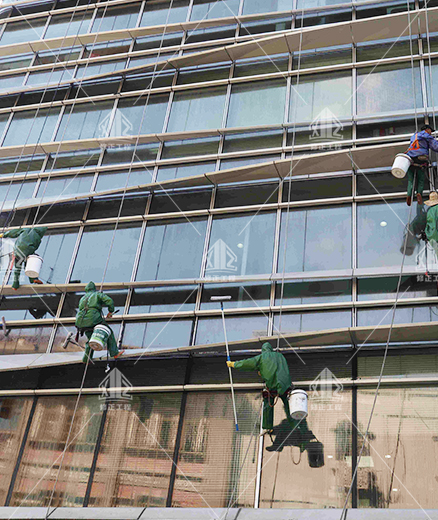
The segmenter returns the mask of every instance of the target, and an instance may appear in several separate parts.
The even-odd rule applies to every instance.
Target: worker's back
[[[264,343],[262,347],[262,351],[259,368],[260,374],[269,389],[276,389],[280,395],[287,391],[291,386],[292,383],[289,368],[286,359],[281,353],[274,351],[270,343]]]
[[[104,321],[102,314],[102,298],[105,296],[101,293],[96,291],[96,287],[93,282],[89,282],[85,288],[86,294],[81,299],[79,303],[79,309],[76,318],[76,327],[83,329],[92,328]]]

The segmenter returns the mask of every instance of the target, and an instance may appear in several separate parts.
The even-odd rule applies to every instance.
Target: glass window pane
[[[357,182],[357,195],[371,195],[406,191],[406,179],[397,179],[389,172],[382,172],[376,173],[362,170],[356,174]],[[425,182],[427,187],[428,180],[426,177]]]
[[[379,41],[375,43],[361,42],[357,44],[357,61],[378,60],[384,58],[382,57],[389,58],[399,56],[411,56],[411,43],[409,37],[406,38],[401,38],[397,41],[393,40]],[[413,38],[412,41],[412,54],[418,54],[418,41]]]
[[[140,232],[140,224],[128,226],[120,225],[114,233],[114,226],[87,227],[83,234],[71,279],[87,283],[91,280],[98,284],[104,279],[105,282],[121,282],[130,280]]]
[[[131,299],[129,310],[129,314],[140,314],[160,312],[177,312],[194,310],[196,301],[197,291],[197,286],[176,286],[172,287],[166,287],[140,288],[134,290]]]
[[[111,129],[110,136],[136,135],[140,134],[161,133],[168,103],[168,94],[163,95],[150,96],[149,99],[135,98],[120,101],[115,116]]]
[[[286,82],[282,80],[276,81],[256,82],[244,85],[232,85],[230,104],[227,121],[227,127],[237,127],[276,124],[282,124],[284,120],[284,109],[286,90]],[[253,110],[256,105],[257,110]]]
[[[274,334],[287,334],[291,333],[334,329],[351,327],[351,311],[347,310],[343,311],[323,311],[315,313],[282,313],[280,326],[280,316],[275,314],[274,321]]]
[[[231,296],[231,300],[226,302],[227,308],[260,307],[269,306],[270,302],[271,284],[264,284],[256,282],[251,283],[247,283],[240,285],[233,284],[219,285],[205,285],[202,293],[201,306],[201,310],[218,310],[220,307],[219,303],[211,301],[211,296],[223,296],[227,295]]]
[[[215,199],[215,207],[220,208],[261,204],[269,204],[278,202],[278,183],[260,184],[259,182],[256,191],[253,186],[237,187],[224,187],[218,186]]]
[[[155,160],[159,147],[156,143],[148,143],[146,144],[138,144],[137,146],[127,145],[122,147],[108,148],[105,151],[102,165],[113,164],[144,162]]]
[[[16,112],[8,129],[5,139],[3,143],[3,147],[31,143],[45,143],[51,141],[58,118],[60,112],[60,108],[50,108],[48,109],[42,109],[37,113],[33,111]]]
[[[400,379],[407,377],[422,377],[426,374],[435,377],[438,373],[438,358],[436,354],[425,354],[419,350],[414,352],[405,350],[401,353],[389,351],[386,359],[383,373],[383,377],[400,377]],[[369,377],[379,377],[381,370],[383,359],[381,354],[368,352],[358,356],[358,374],[360,378]]]
[[[57,480],[57,490],[62,488],[62,493],[54,493],[51,503],[54,507],[63,506],[82,506],[86,490],[102,413],[98,396],[89,396],[81,397],[74,421],[72,422],[77,396],[66,396],[62,398],[50,396],[39,398],[25,447],[11,501],[12,506],[49,506],[53,488]],[[71,422],[72,429],[64,463],[59,472],[60,453],[65,449]]]
[[[82,348],[74,344],[70,343],[68,344],[67,349],[64,349],[65,340],[68,334],[72,332],[75,337],[77,331],[76,327],[72,326],[60,325],[57,328],[52,347],[51,352],[82,352],[85,347],[86,337],[79,338],[79,343],[82,344]],[[116,322],[110,321],[109,324],[117,341],[118,337],[119,339],[121,324]]]
[[[359,497],[361,508],[418,509],[420,503],[422,508],[431,509],[436,507],[436,496],[425,483],[434,479],[436,463],[436,433],[438,426],[437,401],[437,388],[384,388],[380,390],[367,443],[362,458],[366,460],[359,471]],[[375,390],[371,389],[358,389],[358,445],[362,444],[374,400]]]
[[[43,179],[39,187],[36,199],[46,202],[51,199],[57,201],[68,196],[89,193],[90,191],[92,182],[94,178],[94,175],[80,175],[73,177],[66,177],[47,179]]]
[[[84,150],[64,152],[58,153],[50,156],[46,167],[45,172],[75,169],[90,168],[97,165],[101,153],[101,149],[96,149],[92,150]]]
[[[153,169],[149,171],[133,169],[130,171],[120,171],[116,173],[99,173],[98,179],[95,191],[100,192],[108,190],[112,190],[118,188],[123,188],[131,186],[137,186],[143,184],[152,183]]]
[[[185,157],[211,154],[215,154],[218,152],[219,140],[218,136],[206,138],[191,139],[176,141],[167,141],[163,143],[162,159]]]
[[[417,307],[398,306],[395,313],[394,324],[425,323],[438,321],[438,312],[436,307],[430,306],[415,306]],[[390,325],[394,313],[393,311],[393,307],[389,308],[367,309],[359,309],[357,315],[357,320],[358,326],[367,326]]]
[[[12,70],[14,69],[28,67],[31,62],[33,57],[30,53],[26,55],[7,56],[0,59],[0,71]]]
[[[357,107],[358,115],[367,115],[381,113],[386,113],[411,110],[415,108],[422,109],[423,105],[420,72],[418,64],[414,69],[414,86],[413,84],[412,71],[411,67],[401,68],[398,66],[393,66],[379,67],[375,70],[369,69],[359,69],[357,81]]]
[[[322,199],[336,197],[351,197],[352,193],[352,176],[343,176],[341,177],[298,180],[292,179],[292,183],[289,191],[289,179],[284,183],[283,192],[283,202],[305,200]]]
[[[91,18],[93,13],[86,10],[77,13],[52,16],[49,25],[45,34],[44,39],[59,38],[74,36],[78,34],[83,34],[87,32]]]
[[[3,210],[7,209],[11,209],[17,206],[25,206],[31,204],[36,201],[32,198],[36,185],[36,181],[27,181],[29,182],[4,183],[0,184],[1,194],[0,199]]]
[[[226,317],[227,338],[229,342],[255,338],[267,335],[268,321],[268,315],[261,315],[247,317],[245,316],[234,316]],[[224,334],[222,318],[199,318],[195,344],[199,345],[219,343],[224,343]]]
[[[174,132],[191,131],[205,129],[222,128],[223,111],[226,94],[226,87],[218,87],[213,89],[200,89],[193,91],[176,93],[173,101],[168,125],[167,132]]]
[[[306,421],[308,432],[291,431],[280,402],[274,409],[274,441],[272,445],[268,438],[265,443],[272,453],[264,451],[265,465],[262,474],[260,508],[306,509],[310,507],[319,509],[332,508],[343,508],[351,478],[351,424],[349,418],[351,414],[351,391],[344,389],[341,393],[326,400],[323,392],[318,390],[309,396],[309,415]],[[311,445],[317,440],[321,443],[324,454],[324,465],[320,467],[310,467],[310,452],[316,453]],[[296,463],[300,458],[299,445],[306,442],[305,450],[301,455],[301,463]],[[294,469],[294,478],[290,478],[291,464]],[[351,496],[348,505],[351,507]]]
[[[11,479],[15,467],[28,419],[32,403],[32,398],[28,397],[22,397],[18,398],[0,398],[0,437],[4,440],[0,444],[0,471],[3,476],[0,482],[0,503],[4,505]]]
[[[282,11],[288,11],[293,9],[293,0],[244,0],[243,11],[243,15],[252,14],[271,12]],[[307,9],[307,3],[306,6]]]
[[[126,323],[122,343],[124,349],[146,349],[149,351],[158,351],[187,346],[190,344],[190,339],[192,327],[192,320],[183,320],[170,319],[165,321],[158,321]]]
[[[138,17],[139,10],[141,3],[136,3],[138,4],[126,5],[122,7],[111,7],[98,9],[97,14],[92,26],[91,32],[100,32],[124,29],[128,28],[135,27]]]
[[[283,131],[265,131],[267,132],[248,133],[246,134],[226,135],[224,141],[223,153],[233,152],[256,149],[264,149],[280,147],[282,145]]]
[[[159,223],[150,221],[147,226],[136,279],[141,280],[175,279],[186,278],[199,278],[207,220],[191,219],[189,220],[173,220],[165,222],[161,221]]]
[[[351,206],[339,206],[304,210],[291,210],[288,218],[286,210],[282,212],[278,268],[277,272],[289,272],[351,268]],[[286,254],[284,250],[286,241],[286,227],[288,236]],[[287,262],[284,268],[284,258]]]
[[[351,288],[351,280],[303,280],[305,281],[295,282],[286,281],[283,288],[281,283],[276,283],[276,305],[292,305],[322,303],[331,303],[337,301],[351,301],[352,297]]]
[[[23,84],[24,76],[22,75],[14,75],[10,76],[6,76],[2,77],[1,78],[0,92],[6,92],[15,91],[15,90],[20,88]]]
[[[64,140],[75,140],[100,137],[106,137],[108,134],[111,113],[113,106],[113,101],[102,101],[104,102],[89,103],[67,106],[62,118],[56,137],[57,141]]]
[[[47,351],[48,345],[52,333],[53,327],[51,326],[45,327],[41,327],[11,328],[8,336],[4,338],[4,334],[0,339],[0,355],[25,354],[45,353]]]
[[[240,0],[223,0],[219,2],[212,0],[195,0],[192,10],[190,18],[191,21],[196,20],[202,20],[226,17],[237,15],[240,2]]]
[[[399,277],[380,277],[378,278],[358,279],[358,299],[363,301],[372,300],[395,299]],[[436,296],[436,282],[432,281],[418,281],[416,275],[412,276],[403,276],[401,282],[399,295],[399,299],[406,298],[417,298],[432,297]]]
[[[168,180],[173,180],[179,178],[189,177],[193,176],[202,175],[206,173],[214,171],[216,167],[216,162],[207,162],[205,163],[197,163],[186,165],[167,166],[159,167],[158,171],[157,182],[162,182]]]
[[[358,255],[358,267],[384,267],[388,270],[391,266],[399,269],[402,261],[406,226],[410,209],[405,202],[396,202],[369,204],[358,205],[357,211]],[[409,234],[405,259],[405,266],[417,265],[417,255],[422,248],[422,243],[416,236]],[[418,216],[412,210],[411,221],[415,218],[420,222],[423,218],[420,213],[424,212],[423,206],[416,205]]]
[[[196,210],[207,209],[210,207],[212,191],[209,189],[198,189],[196,190],[177,190],[161,192],[155,192],[153,196],[149,212],[151,214],[155,214],[173,212],[178,212]]]
[[[30,74],[26,83],[26,86],[44,86],[48,85],[57,84],[61,82],[67,81],[73,78],[73,68],[69,69],[62,68],[62,69],[51,70],[42,72],[34,73]]]
[[[129,404],[127,410],[109,410],[104,429],[101,448],[97,461],[96,472],[91,491],[90,502],[94,507],[165,507],[172,465],[172,460],[168,455],[173,453],[177,433],[181,401],[181,394],[170,393],[150,394],[135,394]],[[119,443],[123,439],[123,444]]]
[[[32,20],[32,24],[26,21],[11,23],[7,24],[4,32],[1,37],[0,45],[9,45],[38,40],[40,39],[47,20],[45,17]]]
[[[274,236],[276,213],[261,212],[253,215],[235,216],[220,218],[214,218],[207,257],[206,276],[215,276],[260,274],[271,273],[274,247]]]
[[[82,47],[70,47],[66,49],[61,48],[52,50],[38,52],[35,60],[34,65],[41,65],[57,63],[79,59]]]
[[[19,296],[3,296],[0,306],[0,315],[5,318],[7,322],[14,320],[30,320],[55,317],[58,309],[60,298],[60,294],[37,294],[39,295]]]
[[[189,0],[174,0],[172,4],[169,0],[155,0],[148,2],[143,13],[140,25],[142,27],[152,26],[166,24],[171,24],[186,21],[187,15]]]
[[[234,503],[234,507],[254,507],[257,458],[252,456],[256,449],[256,433],[259,429],[260,404],[258,392],[236,392],[236,406],[239,419],[239,436],[235,432],[232,400],[229,392],[205,392],[188,394],[181,440],[181,449],[171,507],[205,507],[206,502],[211,507],[226,507],[230,503]],[[185,475],[192,475],[196,466],[196,485]],[[248,458],[242,459],[247,449],[249,453]]]
[[[299,52],[294,53],[293,65],[293,69],[298,70],[298,64],[300,69],[311,68],[338,64],[343,63],[348,63],[352,61],[352,50],[351,46],[338,46],[340,47],[328,48],[319,48],[302,51],[301,56]],[[320,17],[321,20],[324,17]]]
[[[336,73],[300,76],[298,86],[296,77],[292,79],[291,96],[289,112],[289,121],[295,122],[313,121],[312,125],[324,123],[336,126],[339,124],[338,120],[343,119],[350,118],[352,113],[352,77],[351,72]]]

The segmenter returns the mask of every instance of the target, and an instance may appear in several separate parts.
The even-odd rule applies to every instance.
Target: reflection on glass
[[[113,173],[99,173],[98,180],[96,186],[95,191],[99,192],[113,190],[118,188],[122,188],[144,184],[152,183],[153,167],[150,171],[146,170],[131,169],[131,171],[120,171]]]
[[[138,17],[140,4],[134,4],[132,5],[125,5],[122,7],[114,7],[98,9],[97,14],[93,23],[91,31],[94,32],[99,32],[116,30],[121,29],[126,29],[131,27],[135,27]]]
[[[102,101],[104,102],[88,103],[67,106],[62,118],[56,137],[57,141],[66,140],[73,140],[102,137],[106,137],[109,130],[110,116],[113,106],[113,101]]]
[[[243,11],[243,15],[250,14],[254,14],[270,12],[281,11],[287,11],[293,9],[293,0],[244,0]],[[307,9],[307,3],[306,6]]]
[[[0,45],[9,45],[32,41],[39,40],[46,24],[47,17],[33,19],[31,25],[27,20],[19,22],[7,24],[4,32],[1,37]]]
[[[74,177],[66,177],[47,179],[43,179],[39,187],[36,198],[39,200],[47,201],[51,199],[56,202],[60,199],[73,195],[88,193],[90,192],[93,179],[94,179],[94,175],[79,175]]]
[[[27,156],[23,155],[22,157],[8,157],[2,158],[0,166],[0,175],[7,175],[25,173],[33,173],[40,172],[44,161],[45,156],[39,155],[31,156]]]
[[[282,212],[278,268],[278,272],[289,272],[349,268],[351,264],[351,206],[339,206],[327,208],[318,208],[306,210],[291,210],[288,215],[286,210]],[[285,249],[286,242],[285,237],[287,228],[288,237],[286,254]],[[284,258],[287,262],[284,268]]]
[[[187,165],[167,166],[159,167],[158,171],[157,182],[162,182],[168,180],[175,180],[173,179],[188,177],[202,175],[206,173],[214,171],[216,166],[215,162],[207,162],[205,163],[198,163]]]
[[[378,277],[380,278],[358,279],[358,300],[372,300],[395,299],[399,278],[397,277]],[[417,275],[413,276],[406,276],[402,277],[400,288],[399,298],[411,298],[432,297],[436,296],[437,289],[435,281],[417,281]]]
[[[158,394],[135,394],[129,404],[129,408],[120,410],[109,410],[107,417],[90,498],[90,506],[99,507],[165,507],[172,465],[171,457],[173,453],[179,419],[181,394],[168,393]]]
[[[28,181],[30,182],[5,183],[0,185],[2,194],[0,196],[0,204],[3,210],[12,209],[18,206],[26,206],[36,201],[32,198],[36,185],[36,181]]]
[[[366,508],[405,509],[418,509],[420,503],[422,508],[431,509],[436,507],[436,496],[431,487],[435,478],[437,430],[438,426],[438,409],[437,388],[386,388],[380,389],[366,448],[358,472],[358,489],[360,506]],[[358,389],[358,441],[362,443],[375,395],[375,389]]]
[[[294,77],[292,83],[289,116],[289,121],[311,121],[319,125],[322,133],[325,124],[330,128],[339,124],[337,120],[351,117],[352,109],[352,78],[351,73],[331,73],[329,74],[306,75],[299,78],[299,84]],[[334,129],[330,130],[334,133]]]
[[[136,322],[126,323],[122,343],[124,349],[146,349],[149,351],[156,351],[188,346],[190,343],[190,338],[192,327],[192,321],[184,320],[169,319],[165,321]]]
[[[87,283],[91,280],[99,284],[103,279],[107,282],[118,282],[130,280],[136,250],[140,233],[140,225],[123,226],[119,225],[116,231],[112,226],[87,227],[83,234],[71,279]]]
[[[199,219],[190,219],[190,223],[186,220],[156,221],[150,221],[147,226],[136,279],[143,280],[176,279],[183,278],[195,278],[199,276],[207,222]]]
[[[422,108],[423,105],[419,65],[417,65],[414,70],[415,88],[413,84],[411,67],[402,68],[396,65],[383,67],[379,66],[376,70],[366,69],[359,69],[357,81],[357,106],[358,115],[363,115],[392,112],[397,111],[404,111],[416,108]]]
[[[56,480],[56,492],[50,505],[55,506],[75,507],[82,506],[87,484],[102,413],[98,396],[87,396],[80,399],[69,440],[68,449],[66,445],[77,397],[73,396],[55,397],[39,397],[25,447],[11,501],[11,506],[48,506]],[[58,466],[65,448],[66,450],[60,472]]]
[[[110,136],[120,136],[157,133],[162,132],[163,125],[168,103],[168,94],[157,95],[144,99],[133,98],[120,101],[117,108],[113,123],[111,127]]]
[[[2,477],[0,480],[0,503],[4,504],[16,462],[32,404],[32,398],[24,397],[19,398],[0,398],[0,436],[2,440],[0,444],[0,470]]]
[[[203,129],[221,128],[222,124],[223,111],[226,94],[226,87],[216,87],[218,88],[201,89],[180,93],[176,93],[173,101],[168,125],[167,132],[174,132],[191,131]]]
[[[131,314],[139,314],[161,312],[176,312],[181,311],[194,310],[196,301],[197,290],[197,286],[174,286],[172,287],[163,287],[141,288],[135,289],[132,294],[129,312]]]
[[[328,330],[340,328],[346,328],[351,326],[351,310],[343,310],[341,311],[325,311],[313,313],[282,313],[280,326],[280,315],[274,315],[274,335],[279,333],[286,334],[300,332],[306,332],[322,330]]]
[[[398,306],[395,313],[394,324],[419,323],[438,322],[438,308],[435,306],[418,306],[414,307]],[[388,325],[391,323],[394,309],[392,308],[364,309],[358,309],[357,320],[359,326],[369,326]]]
[[[52,331],[53,326],[41,327],[12,328],[6,337],[2,334],[0,341],[0,355],[45,353],[48,347]]]
[[[318,387],[316,391],[309,395],[309,415],[307,419],[308,433],[303,435],[297,430],[288,431],[284,424],[284,412],[279,405],[274,408],[274,430],[275,440],[273,444],[266,438],[265,445],[264,461],[261,484],[261,492],[260,507],[265,508],[288,508],[292,509],[311,508],[315,509],[332,508],[342,508],[351,482],[351,426],[348,418],[351,414],[351,392],[347,390],[328,395]],[[300,454],[300,444],[305,448]],[[317,441],[323,445],[316,445]],[[291,479],[291,472],[295,475]]]
[[[250,339],[267,335],[268,321],[268,315],[261,315],[247,317],[235,316],[226,317],[227,338],[229,342],[234,341]],[[224,343],[224,334],[222,318],[199,318],[195,344],[200,345],[218,343]]]
[[[9,127],[4,141],[2,146],[11,146],[20,144],[35,143],[43,143],[51,141],[55,126],[57,122],[60,110],[59,108],[40,109],[37,115],[35,111],[25,111],[15,113]]]
[[[302,304],[325,303],[329,303],[337,301],[351,301],[351,280],[306,280],[299,282],[293,282],[285,281],[283,288],[280,282],[276,284],[276,305],[293,305]]]
[[[244,85],[235,85],[232,89],[227,121],[226,127],[237,127],[276,124],[283,124],[284,116],[284,109],[286,90],[286,81],[275,81],[257,82]],[[253,109],[257,106],[257,110]]]
[[[206,267],[206,276],[242,275],[271,273],[273,252],[276,213],[261,212],[254,215],[234,216],[222,218],[214,218],[213,222]]]
[[[140,24],[140,27],[146,27],[165,24],[171,24],[186,21],[187,15],[189,0],[174,0],[171,4],[170,0],[157,0],[153,2],[149,2],[145,7]]]
[[[188,395],[181,441],[180,453],[172,503],[172,507],[205,507],[206,502],[212,507],[227,507],[231,500],[233,507],[254,507],[255,492],[257,449],[257,433],[260,427],[260,406],[259,393],[241,392],[235,392],[237,413],[239,420],[239,434],[235,432],[232,400],[229,392],[211,393],[213,392],[192,393]],[[248,457],[244,456],[248,449]]]
[[[218,2],[214,0],[195,0],[190,17],[190,21],[229,17],[238,14],[238,11],[240,0],[223,0]]]
[[[44,39],[57,38],[61,38],[69,36],[74,36],[78,34],[83,34],[87,32],[91,18],[93,13],[86,10],[74,14],[56,15],[51,17],[50,23],[44,36]]]
[[[406,229],[405,224],[408,220],[409,208],[404,201],[394,202],[358,205],[357,212],[358,255],[358,267],[399,267],[402,261]],[[417,255],[422,248],[422,243],[415,236],[410,234],[406,248],[405,265],[417,265]],[[413,211],[411,217],[412,222],[416,217]],[[422,211],[422,206],[417,206],[418,211]]]
[[[63,152],[50,155],[45,170],[46,172],[64,170],[79,169],[96,166],[98,162],[101,153],[101,149],[93,149],[89,150],[86,150]]]
[[[60,294],[40,294],[38,295],[14,296],[3,296],[0,305],[0,315],[5,318],[7,322],[11,320],[30,320],[54,317],[57,311],[60,299]]]

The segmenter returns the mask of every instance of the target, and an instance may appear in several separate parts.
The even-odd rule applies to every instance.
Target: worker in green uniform
[[[263,392],[263,417],[262,426],[263,430],[262,435],[272,432],[274,419],[274,407],[277,396],[282,400],[286,417],[293,429],[297,427],[303,433],[307,432],[307,426],[306,421],[295,421],[290,414],[288,396],[293,387],[288,365],[285,357],[280,353],[274,351],[270,343],[267,342],[262,345],[262,352],[260,355],[235,362],[227,361],[227,365],[238,370],[251,371],[257,371],[266,384],[266,388]]]
[[[94,351],[89,345],[89,341],[93,333],[94,327],[100,324],[106,325],[111,331],[110,335],[107,342],[107,349],[111,357],[115,359],[121,356],[124,351],[119,351],[117,345],[113,332],[106,322],[102,314],[103,307],[107,307],[108,311],[107,318],[111,318],[115,308],[113,299],[101,292],[97,291],[94,282],[90,281],[85,288],[85,294],[81,299],[79,303],[79,308],[76,316],[75,325],[81,335],[85,333],[87,340],[85,351],[83,358],[83,362],[87,362],[88,357],[92,359]]]
[[[437,192],[432,191],[429,196],[429,200],[424,203],[431,208],[427,212],[427,222],[425,230],[425,234],[427,239],[435,251],[437,253],[438,245],[438,196]]]
[[[12,286],[13,290],[18,290],[19,286],[19,281],[22,268],[25,264],[28,256],[34,254],[40,245],[43,237],[47,230],[47,227],[39,227],[37,228],[21,229],[11,230],[3,234],[0,234],[0,238],[9,238],[16,239],[14,246],[14,280]],[[29,278],[30,284],[42,284],[43,282],[37,278]]]

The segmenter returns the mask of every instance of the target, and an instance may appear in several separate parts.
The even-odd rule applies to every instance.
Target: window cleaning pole
[[[227,361],[231,361],[230,356],[228,343],[226,329],[224,310],[223,301],[231,300],[231,296],[227,295],[228,296],[212,296],[210,301],[216,301],[220,302],[223,326],[225,341],[227,356]],[[234,391],[232,375],[231,367],[228,367],[231,387],[231,391],[233,406],[234,415],[236,431],[239,432],[237,417],[236,405]]]

